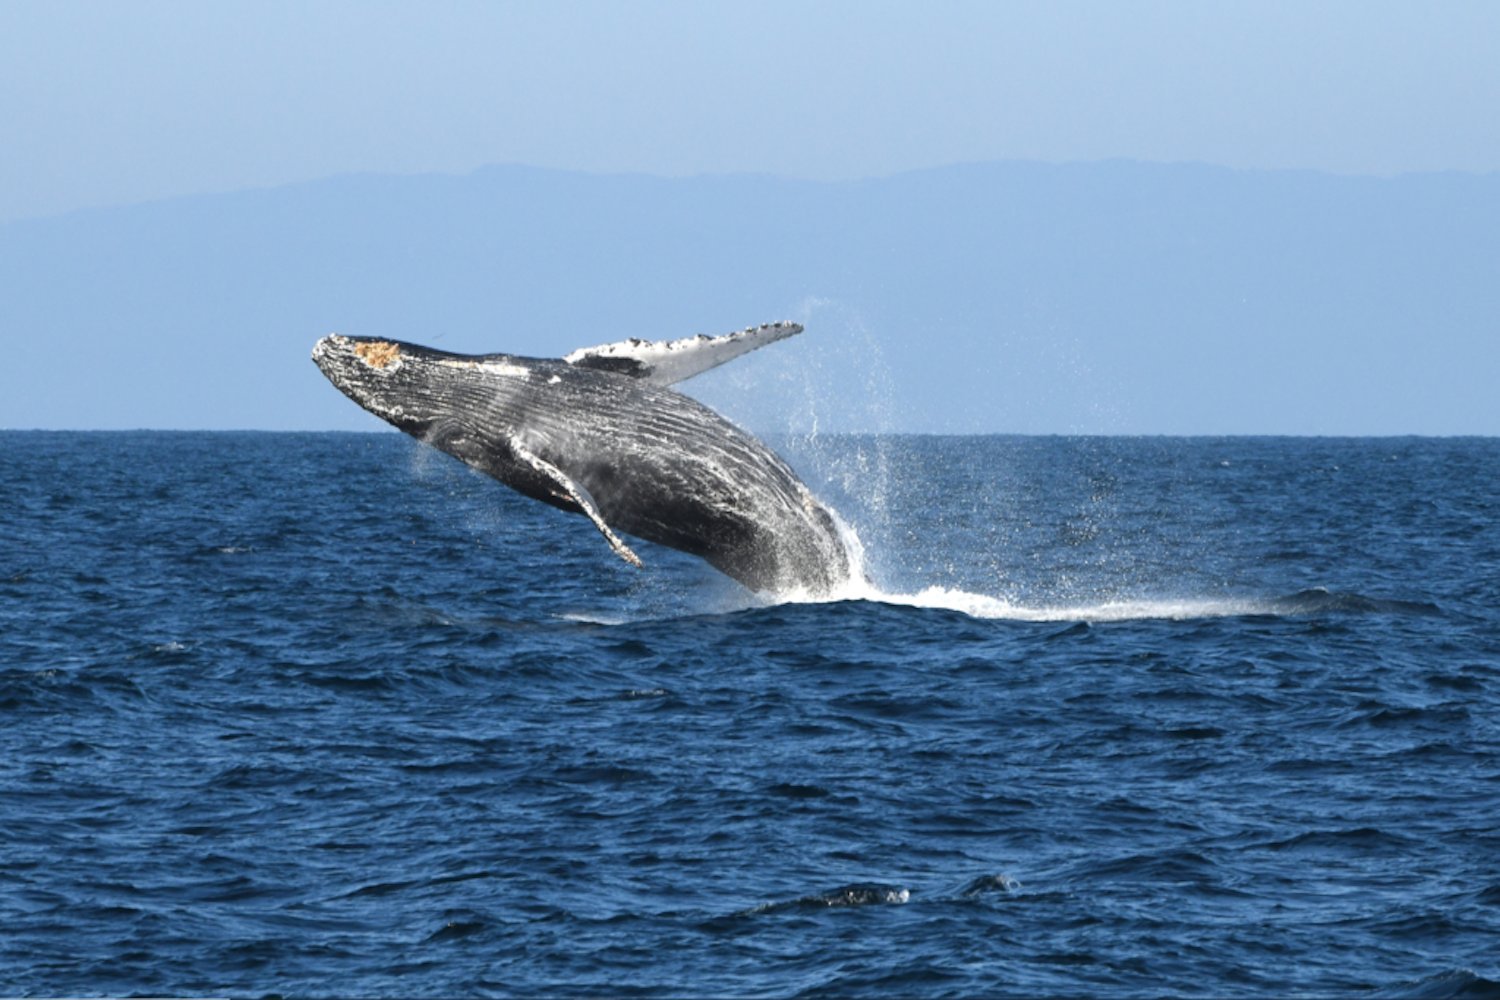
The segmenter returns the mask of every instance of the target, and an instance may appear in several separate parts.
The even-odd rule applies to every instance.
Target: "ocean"
[[[639,543],[642,571],[617,560],[587,520],[536,504],[397,434],[0,432],[4,525],[0,562],[0,994],[306,996],[1500,996],[1500,439],[1129,438],[788,436],[771,441],[857,533],[870,581],[829,602],[758,598],[691,557]]]

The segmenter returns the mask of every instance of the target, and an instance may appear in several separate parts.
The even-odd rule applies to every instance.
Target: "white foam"
[[[581,624],[609,626],[617,626],[627,624],[634,619],[616,615],[597,614],[584,611],[578,612],[564,612],[556,614],[556,618]]]
[[[827,604],[864,601],[892,606],[960,612],[976,619],[1027,622],[1120,622],[1150,620],[1194,620],[1249,615],[1281,615],[1287,612],[1267,601],[1250,599],[1134,599],[1052,604],[1018,604],[1001,597],[942,586],[931,586],[909,593],[888,591],[873,584],[850,582],[834,591],[815,595],[800,591],[772,595],[756,594],[709,609],[683,610],[654,615],[594,613],[583,611],[557,613],[558,619],[583,624],[609,627],[653,621],[669,621],[698,614],[725,614],[751,609],[800,604]]]
[[[867,601],[896,606],[956,611],[980,619],[1044,622],[1111,622],[1141,620],[1181,620],[1282,613],[1269,602],[1247,598],[1130,598],[1048,604],[1018,604],[1002,597],[934,584],[913,592],[889,590],[871,581],[866,547],[854,527],[830,507],[829,511],[837,527],[849,561],[849,578],[830,592],[814,594],[798,589],[771,595],[768,604],[822,603]]]
[[[1074,621],[1105,622],[1156,619],[1182,620],[1268,613],[1269,608],[1254,601],[1190,599],[1120,600],[1090,603],[1031,606],[1014,604],[1001,598],[933,585],[914,594],[874,594],[868,598],[890,604],[958,611],[976,618],[1033,621]]]
[[[955,611],[977,619],[1034,622],[1119,622],[1143,620],[1191,620],[1250,615],[1282,615],[1287,611],[1270,600],[1250,598],[1135,597],[1039,604],[1017,603],[1004,597],[940,585],[930,585],[914,591],[887,589],[869,579],[867,552],[856,530],[831,508],[827,508],[833,517],[849,561],[849,577],[830,591],[813,592],[798,588],[772,594],[737,591],[711,608],[700,607],[690,613],[724,614],[753,608],[797,604],[822,604],[863,601],[901,607]],[[563,620],[610,626],[652,620],[669,620],[682,616],[682,611],[654,616],[623,616],[579,611],[558,614]]]
[[[1193,598],[1131,599],[1036,605],[1018,604],[1001,597],[936,585],[913,592],[892,592],[866,581],[854,579],[828,594],[814,596],[799,592],[777,595],[775,603],[826,603],[848,601],[868,601],[895,606],[956,611],[978,619],[1044,622],[1109,622],[1158,619],[1181,620],[1278,613],[1269,603],[1250,599],[1201,599]]]

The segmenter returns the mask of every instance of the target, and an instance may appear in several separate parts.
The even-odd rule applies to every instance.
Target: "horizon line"
[[[875,431],[825,430],[810,434],[798,431],[752,430],[759,437],[799,437],[974,438],[990,437],[1095,439],[1172,439],[1195,440],[1239,439],[1348,440],[1500,440],[1500,435],[1476,432],[1395,432],[1360,434],[1354,433],[1298,432],[1127,432],[1011,431]],[[292,435],[327,434],[411,437],[393,427],[364,430],[333,428],[312,429],[220,428],[163,428],[141,427],[115,428],[13,428],[0,428],[0,434],[237,434]]]
[[[761,171],[705,171],[670,173],[623,169],[605,170],[538,165],[516,161],[495,161],[460,170],[410,170],[352,169],[300,178],[118,201],[85,204],[66,209],[0,218],[0,226],[48,221],[86,213],[121,211],[177,202],[210,199],[320,185],[347,179],[408,179],[431,178],[467,179],[488,171],[513,170],[597,178],[632,178],[667,181],[690,181],[720,179],[756,179],[829,186],[875,182],[944,171],[986,167],[1023,166],[1063,169],[1107,165],[1122,165],[1169,169],[1202,169],[1234,174],[1301,175],[1355,180],[1394,181],[1417,178],[1446,177],[1492,178],[1500,175],[1500,167],[1487,170],[1451,169],[1396,171],[1351,171],[1299,166],[1249,167],[1191,159],[1148,159],[1126,156],[1087,159],[1050,159],[1031,157],[965,160],[875,173],[830,177],[822,177]]]

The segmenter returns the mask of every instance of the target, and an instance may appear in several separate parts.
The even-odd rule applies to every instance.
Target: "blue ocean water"
[[[642,544],[643,572],[616,560],[588,522],[529,501],[396,434],[0,433],[5,525],[0,557],[0,994],[461,995],[1303,995],[1471,997],[1500,993],[1500,439],[790,438],[775,442],[858,532],[874,584],[852,600],[794,604],[756,598],[691,558]]]

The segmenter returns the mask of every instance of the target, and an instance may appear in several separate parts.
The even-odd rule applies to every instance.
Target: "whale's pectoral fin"
[[[617,555],[628,563],[639,568],[643,565],[640,559],[609,526],[603,518],[593,498],[587,489],[567,476],[564,472],[513,440],[511,444],[517,455],[552,482],[581,508],[607,540]]]
[[[657,385],[666,386],[682,381],[755,349],[802,332],[803,327],[797,323],[777,322],[714,337],[702,335],[669,341],[626,340],[573,351],[563,359],[571,365],[629,375]]]

